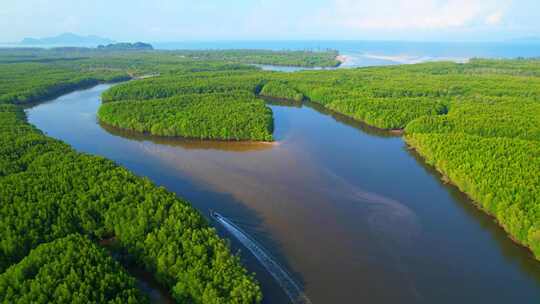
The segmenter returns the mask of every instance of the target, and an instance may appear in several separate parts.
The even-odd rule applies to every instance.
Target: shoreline
[[[427,159],[419,149],[413,145],[408,141],[406,136],[402,136],[408,150],[412,151],[418,155],[424,164],[435,171],[439,175],[439,179],[443,184],[448,185],[455,188],[466,197],[475,208],[480,211],[491,219],[495,223],[497,227],[503,230],[507,238],[509,239],[516,245],[527,251],[532,259],[536,261],[540,261],[540,258],[537,258],[531,248],[525,244],[518,240],[500,223],[495,214],[492,213],[485,209],[479,201],[475,199],[467,192],[462,190],[460,186],[456,183],[441,169],[433,163],[433,165],[428,162]]]
[[[124,78],[118,79],[114,79],[110,81],[101,81],[93,79],[88,83],[78,83],[54,93],[54,94],[40,96],[33,99],[33,100],[21,103],[19,102],[12,103],[13,105],[22,107],[25,110],[44,103],[49,102],[69,94],[74,93],[78,91],[83,91],[88,90],[100,85],[108,84],[112,85],[133,80],[134,78],[128,75]]]
[[[147,190],[154,191],[162,193],[163,189],[168,193],[172,195],[176,201],[181,203],[186,210],[200,217],[204,220],[204,215],[191,201],[179,196],[173,191],[160,186],[154,181],[149,180],[147,177],[136,175],[134,171],[112,159],[98,154],[90,154],[76,150],[72,144],[58,138],[50,136],[36,125],[32,123],[28,120],[27,111],[28,109],[42,105],[49,101],[54,101],[60,98],[79,91],[86,91],[101,85],[108,84],[112,85],[116,82],[100,82],[90,86],[71,90],[53,98],[39,101],[34,103],[28,107],[23,107],[22,105],[14,104],[24,115],[21,119],[22,123],[32,127],[31,132],[35,132],[39,136],[48,139],[52,139],[67,147],[77,155],[84,155],[95,158],[103,159],[111,162],[114,169],[120,169],[130,175],[135,179],[126,180],[126,185],[140,181],[146,182],[150,185]],[[140,269],[128,266],[115,259],[130,276],[136,280],[140,291],[147,294],[149,298],[153,297],[147,293],[151,292],[155,295],[154,291],[157,291],[161,297],[169,303],[175,296],[175,290],[166,284],[162,284],[157,281],[161,273],[155,269],[151,271],[141,270],[140,274],[134,273]],[[91,240],[102,248],[112,244],[118,238],[113,228],[113,236]],[[220,242],[227,243],[227,238],[218,235],[215,231],[210,234],[205,234],[201,241],[206,241],[214,239]],[[191,229],[216,229],[208,222],[203,222],[202,226]],[[234,259],[240,269],[248,270],[246,262]],[[260,286],[258,281],[254,277],[245,275],[249,282],[253,282],[256,286]],[[227,256],[235,256],[232,250],[226,248]],[[140,264],[140,260],[134,258],[133,263]],[[167,222],[163,221],[163,226],[156,227],[164,227]],[[88,234],[80,232],[83,236]],[[154,225],[161,225],[161,223],[157,223]],[[125,178],[125,174],[120,177]],[[115,254],[108,252],[112,256]],[[147,278],[142,278],[143,274]],[[246,279],[241,282],[246,283]],[[46,245],[51,242],[45,242]]]
[[[371,125],[366,122],[328,108],[318,102],[309,100],[304,100],[300,102],[291,99],[274,97],[261,95],[256,96],[262,99],[269,98],[283,102],[292,102],[303,105],[307,102],[314,103],[329,112],[344,116],[352,120],[363,124],[376,130],[401,137],[409,149],[415,151],[421,158],[424,164],[432,168],[439,173],[441,182],[456,187],[458,191],[468,197],[474,206],[483,213],[493,219],[496,225],[504,231],[507,238],[517,245],[528,251],[533,259],[538,260],[533,253],[531,248],[514,238],[498,220],[495,216],[483,208],[480,202],[474,199],[449,177],[438,167],[430,164],[425,156],[414,146],[410,144],[405,135],[404,129],[384,129]],[[246,145],[257,145],[276,146],[280,145],[280,141],[261,141],[239,140],[207,139],[192,138],[179,136],[164,136],[156,135],[146,132],[139,132],[110,125],[100,120],[96,115],[98,124],[103,124],[115,129],[134,133],[139,135],[151,137],[158,139],[168,139],[182,141],[192,141],[202,143],[216,143]],[[77,91],[83,91],[102,84],[114,84],[124,81],[120,81],[104,82],[98,82],[93,85],[76,88],[72,90],[65,91],[61,94],[52,98],[44,97],[44,99],[26,104],[14,104],[25,109],[33,107],[43,103]],[[131,78],[127,81],[134,79],[135,78]]]
[[[362,125],[364,127],[362,129],[368,128],[375,131],[387,133],[389,135],[401,136],[405,133],[405,128],[387,129],[378,127],[370,124],[364,121],[334,110],[329,108],[318,102],[310,100],[305,97],[303,100],[299,101],[292,99],[257,94],[256,97],[260,98],[268,104],[274,103],[278,105],[297,107],[307,106],[315,108],[321,112],[328,115],[335,117],[337,115],[341,116],[342,119],[346,119]]]
[[[167,139],[172,140],[198,142],[202,144],[207,143],[250,145],[259,145],[276,146],[280,145],[280,142],[275,140],[269,141],[243,140],[242,139],[238,140],[233,139],[229,140],[225,139],[205,139],[180,136],[168,136],[158,135],[147,132],[140,132],[133,130],[114,126],[103,121],[99,118],[96,111],[96,119],[98,124],[119,130],[119,131],[130,132],[137,135],[152,137],[156,139]],[[78,85],[63,90],[57,94],[39,97],[32,101],[24,103],[14,103],[15,106],[19,106],[24,110],[26,110],[47,102],[53,101],[64,96],[80,91],[86,91],[101,85],[113,85],[134,80],[157,77],[161,75],[150,74],[150,75],[135,76],[129,75],[124,79],[108,81],[96,81],[89,84]]]
[[[346,55],[337,55],[335,59],[340,62],[339,66],[340,65],[344,64],[350,60],[350,57]]]
[[[316,101],[304,100],[300,102],[302,105],[306,105],[306,101],[317,105],[323,108],[325,111],[347,117],[347,118],[365,125],[376,130],[401,137],[408,149],[413,151],[420,156],[420,158],[425,165],[432,168],[440,175],[439,178],[442,183],[453,186],[461,193],[469,199],[473,206],[493,220],[497,227],[501,228],[504,232],[507,238],[511,240],[516,245],[528,251],[532,259],[539,261],[540,257],[536,257],[530,247],[516,239],[513,235],[511,235],[507,229],[502,225],[500,223],[496,216],[485,209],[480,202],[473,198],[470,194],[465,191],[438,167],[429,163],[427,158],[414,146],[407,140],[407,136],[405,134],[405,128],[399,129],[384,129],[373,126],[364,121],[352,117],[328,108]],[[267,96],[263,96],[267,98],[272,98],[276,100],[289,101],[294,101],[283,98],[278,98]]]
[[[118,127],[110,124],[100,119],[96,112],[95,118],[98,124],[106,129],[111,129],[125,133],[130,133],[124,135],[131,135],[134,137],[143,137],[149,140],[153,139],[158,140],[168,140],[188,143],[209,144],[229,144],[241,146],[259,145],[276,146],[280,145],[282,143],[279,141],[265,141],[243,140],[212,139],[205,139],[181,136],[169,136],[159,135],[153,134],[149,132],[141,132],[134,130],[126,128]]]
[[[107,126],[107,127],[116,129],[120,131],[128,132],[142,136],[153,137],[157,139],[165,139],[183,141],[188,141],[204,143],[235,143],[249,145],[253,145],[260,144],[276,146],[280,144],[279,142],[274,140],[270,141],[245,140],[243,139],[210,139],[189,137],[181,136],[182,135],[169,136],[153,134],[149,132],[141,132],[112,125],[100,119],[97,111],[96,114],[96,119],[98,124]],[[26,109],[31,108],[44,102],[51,101],[74,92],[87,90],[103,84],[108,84],[112,85],[124,82],[135,80],[151,78],[160,76],[160,74],[149,74],[138,76],[129,75],[128,80],[123,80],[107,82],[97,82],[92,85],[78,88],[63,93],[57,96],[40,101],[33,102],[22,108]]]
[[[422,159],[422,163],[423,163],[427,164],[426,160],[423,156],[421,159]],[[459,192],[463,193],[468,196],[467,193],[466,193],[462,191],[458,188],[457,190],[459,190]],[[509,236],[506,232],[504,235],[506,235],[507,237]],[[529,248],[524,247],[527,249]],[[481,212],[484,213],[486,212]],[[512,240],[511,236],[510,237]],[[498,224],[497,226],[499,226]]]

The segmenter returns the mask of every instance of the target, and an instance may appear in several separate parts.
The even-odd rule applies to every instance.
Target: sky
[[[144,41],[153,42],[176,41],[245,40],[404,40],[427,41],[495,41],[534,36],[540,37],[540,0],[196,0],[40,0],[2,0],[0,7],[0,42],[16,42],[25,37],[46,37],[68,32],[86,35],[97,35],[120,41]]]

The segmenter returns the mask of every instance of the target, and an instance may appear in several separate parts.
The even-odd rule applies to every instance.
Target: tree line
[[[84,235],[95,242],[101,239],[115,236],[120,247],[132,261],[151,273],[167,288],[178,302],[209,303],[252,303],[261,301],[261,293],[258,283],[241,265],[238,256],[231,254],[228,243],[218,237],[215,231],[199,213],[185,201],[164,189],[153,184],[147,179],[138,177],[125,169],[104,158],[79,153],[60,141],[49,138],[27,123],[22,108],[11,105],[2,105],[0,109],[0,219],[0,274],[22,262],[39,245],[49,243],[75,233]],[[25,284],[23,279],[14,283]],[[14,297],[21,294],[14,290]],[[53,288],[50,284],[42,288]]]
[[[243,91],[236,91],[232,93],[215,93],[187,94],[163,99],[131,100],[105,103],[99,108],[98,116],[101,121],[112,126],[160,136],[181,136],[186,138],[232,140],[272,141],[273,118],[271,109],[266,106],[262,100],[256,99],[254,95]]]
[[[72,234],[48,243],[40,244],[19,262],[0,274],[0,301],[4,303],[128,303],[148,303],[147,297],[137,288],[135,279],[128,274],[107,252],[83,235],[77,234]]]
[[[486,210],[493,215],[514,239],[531,248],[536,256],[540,257],[539,166],[539,144],[540,60],[496,60],[474,59],[465,64],[443,62],[400,66],[287,73],[266,72],[222,58],[205,58],[172,52],[135,54],[111,53],[64,60],[49,54],[44,63],[27,50],[25,55],[7,59],[0,53],[0,70],[0,99],[4,103],[23,104],[53,95],[57,87],[89,77],[97,81],[106,81],[151,73],[160,77],[132,81],[112,88],[104,94],[99,117],[118,127],[162,135],[180,135],[201,138],[270,140],[273,127],[271,112],[255,96],[260,95],[317,102],[324,107],[383,129],[405,129],[407,143]],[[179,302],[210,303],[249,303],[261,301],[260,289],[251,275],[246,273],[228,247],[188,203],[105,159],[78,153],[63,143],[47,137],[26,122],[22,108],[11,105],[0,105],[0,273],[16,266],[37,248],[76,233],[94,241],[115,235],[125,255],[155,275]]]
[[[113,89],[114,95],[132,98],[146,98],[145,94],[170,97],[185,94],[236,91],[244,91],[266,96],[295,100],[310,100],[332,110],[382,129],[405,129],[407,142],[463,191],[469,195],[487,212],[493,215],[515,240],[531,248],[536,256],[540,258],[540,217],[538,196],[540,189],[539,157],[540,135],[540,59],[496,60],[474,59],[465,64],[442,62],[399,66],[327,71],[305,71],[293,73],[260,72],[255,70],[230,73],[225,77],[219,72],[194,73],[133,83]],[[150,111],[143,115],[152,115]]]

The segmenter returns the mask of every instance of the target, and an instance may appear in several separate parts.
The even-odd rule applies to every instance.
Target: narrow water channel
[[[330,114],[310,105],[270,105],[274,113],[277,144],[205,142],[148,137],[99,126],[95,115],[100,103],[99,96],[109,85],[101,85],[91,89],[70,94],[27,110],[29,121],[50,136],[63,140],[79,151],[105,156],[185,198],[210,219],[209,211],[214,210],[225,216],[260,244],[292,275],[313,303],[516,303],[540,303],[540,263],[535,261],[528,251],[512,243],[490,217],[475,209],[465,196],[452,187],[442,183],[438,175],[407,149],[401,138],[372,130],[352,121]],[[255,272],[262,285],[266,303],[287,303],[288,298],[255,258],[216,223],[217,230],[231,241],[235,250],[242,250],[242,257],[249,270]]]

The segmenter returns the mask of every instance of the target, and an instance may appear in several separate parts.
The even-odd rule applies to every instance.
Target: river
[[[110,86],[101,85],[90,89],[69,94],[26,110],[29,121],[50,136],[63,140],[79,151],[104,156],[142,176],[146,176],[189,201],[208,218],[211,209],[226,217],[264,247],[267,252],[287,270],[313,303],[536,303],[540,303],[540,265],[527,250],[513,243],[491,218],[475,208],[467,198],[453,187],[441,182],[440,177],[407,148],[401,137],[387,134],[323,110],[315,105],[270,105],[274,113],[276,144],[208,142],[150,137],[100,126],[96,119],[96,112],[100,104],[99,95]],[[234,250],[242,250],[242,259],[248,269],[256,273],[262,285],[266,303],[286,303],[288,298],[273,279],[249,252],[217,223],[213,221],[220,234],[230,239]]]

